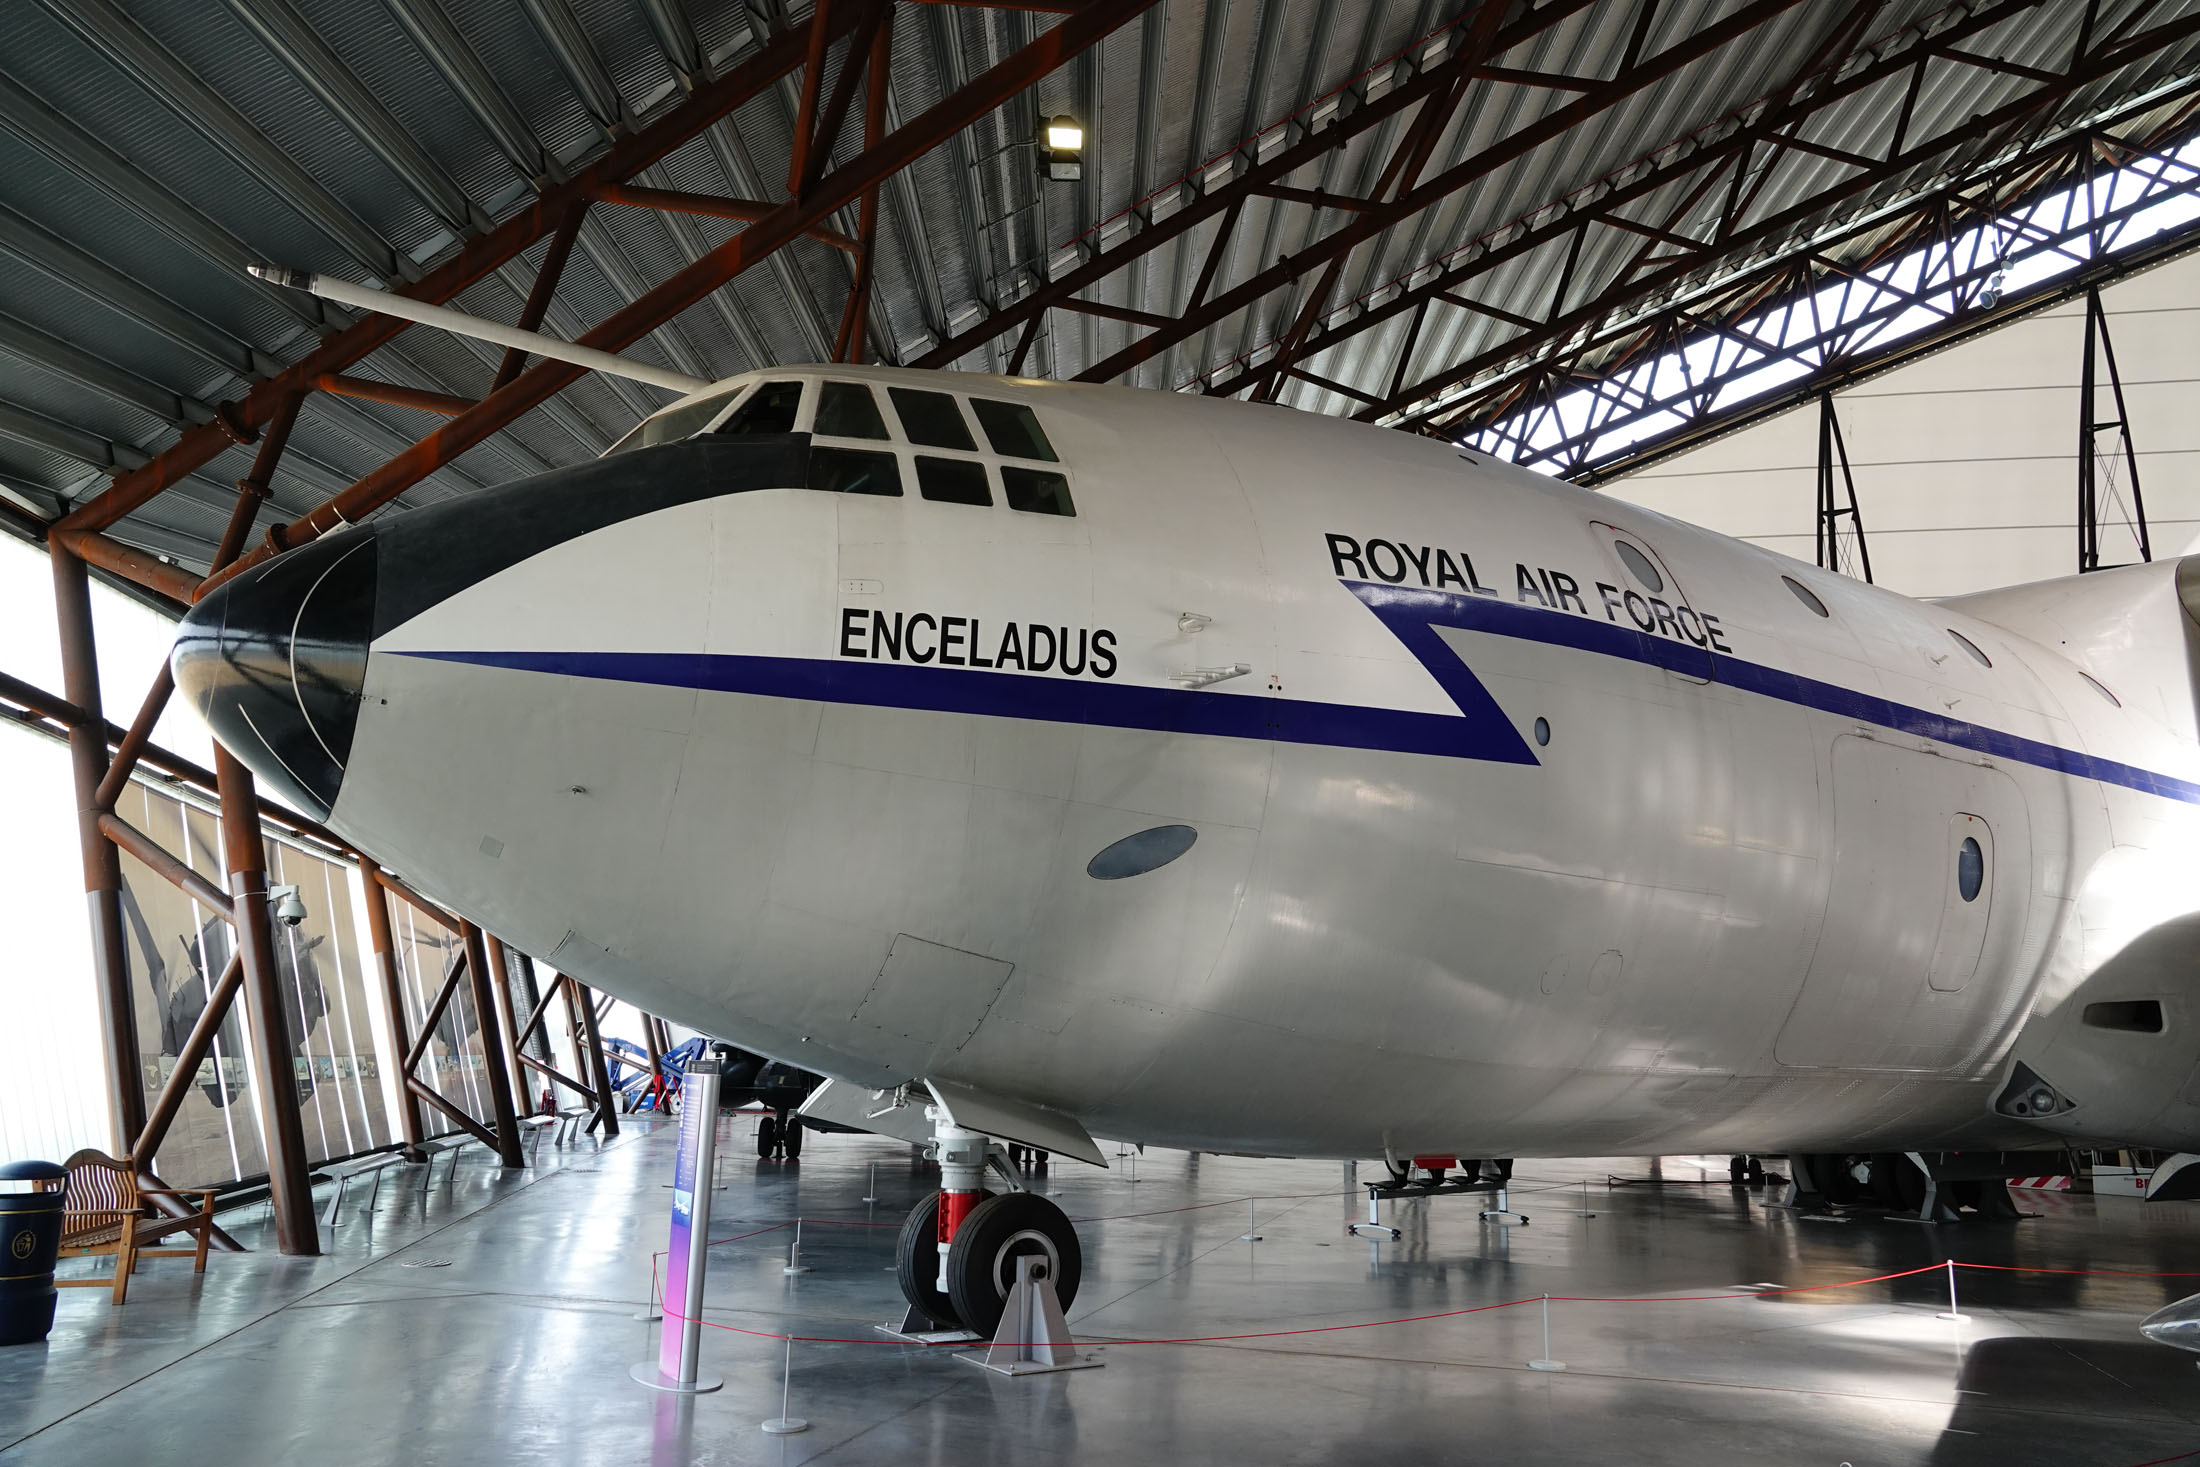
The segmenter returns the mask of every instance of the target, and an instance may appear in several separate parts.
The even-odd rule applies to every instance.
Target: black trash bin
[[[0,1346],[39,1342],[48,1337],[54,1317],[57,1297],[54,1276],[62,1231],[67,1171],[58,1165],[40,1160],[0,1164]]]

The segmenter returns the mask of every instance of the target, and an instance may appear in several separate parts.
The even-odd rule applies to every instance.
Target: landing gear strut
[[[1022,1188],[1020,1170],[1011,1164],[1006,1149],[981,1134],[958,1127],[937,1108],[932,1108],[941,1181],[939,1191],[920,1202],[905,1221],[897,1243],[896,1275],[906,1299],[916,1311],[941,1327],[959,1326],[987,1337],[995,1332],[1018,1274],[1018,1258],[1040,1256],[1060,1305],[1066,1309],[1074,1299],[1081,1276],[1081,1248],[1074,1228],[1054,1202]],[[988,1194],[982,1182],[990,1164],[1006,1190]]]

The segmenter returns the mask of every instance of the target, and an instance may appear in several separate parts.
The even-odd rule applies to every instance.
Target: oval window
[[[1547,718],[1539,716],[1534,720],[1533,732],[1536,743],[1540,746],[1548,746],[1551,735],[1551,730]]]
[[[1086,868],[1088,876],[1098,880],[1118,880],[1147,873],[1176,860],[1191,848],[1198,838],[1197,830],[1189,825],[1171,824],[1142,830],[1110,844],[1090,859]]]
[[[1974,901],[1982,891],[1984,874],[1984,855],[1979,843],[1974,837],[1964,837],[1958,852],[1957,870],[1959,894],[1965,902]]]
[[[2097,692],[2110,703],[2118,708],[2122,706],[2119,698],[2101,682],[2081,669],[2078,674]]]
[[[1781,580],[1800,602],[1819,617],[1826,618],[1830,616],[1828,609],[1819,597],[1806,586],[1789,576],[1782,575]]]
[[[1990,668],[1994,665],[1988,655],[1969,639],[1952,629],[1948,629],[1951,637],[1975,660],[1984,667]]]
[[[1631,574],[1650,591],[1654,593],[1662,592],[1665,588],[1664,582],[1655,564],[1641,550],[1624,540],[1615,539],[1613,543],[1620,559]]]

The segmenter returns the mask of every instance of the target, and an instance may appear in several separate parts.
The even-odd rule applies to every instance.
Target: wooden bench
[[[336,1189],[323,1213],[323,1225],[334,1225],[348,1181],[354,1177],[373,1174],[374,1183],[367,1206],[370,1213],[378,1199],[382,1171],[407,1164],[400,1153],[386,1152],[355,1158],[347,1161],[325,1163],[313,1168],[313,1177],[332,1179],[336,1182]]]
[[[113,1276],[55,1280],[58,1287],[111,1287],[111,1304],[125,1303],[128,1283],[140,1257],[192,1257],[195,1273],[204,1273],[213,1223],[213,1189],[158,1188],[141,1185],[132,1162],[86,1148],[69,1157],[63,1165],[68,1173],[60,1257],[111,1255],[116,1259]],[[198,1198],[198,1208],[185,1217],[147,1217],[147,1197]],[[146,1247],[181,1230],[196,1239],[194,1248]]]

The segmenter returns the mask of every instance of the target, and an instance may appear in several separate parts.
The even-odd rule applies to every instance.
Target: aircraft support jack
[[[999,1374],[1018,1376],[1099,1367],[1106,1363],[1095,1356],[1078,1355],[1043,1257],[1028,1254],[1017,1257],[1017,1275],[1006,1302],[993,1343],[984,1352],[960,1352],[957,1357]]]
[[[1511,1210],[1509,1202],[1509,1188],[1501,1183],[1496,1190],[1493,1200],[1495,1206],[1480,1213],[1479,1217],[1482,1222],[1505,1226],[1528,1226],[1531,1220],[1527,1214]]]
[[[1401,1235],[1398,1229],[1380,1222],[1379,1201],[1384,1189],[1380,1183],[1367,1183],[1369,1217],[1365,1222],[1355,1222],[1347,1225],[1348,1235],[1355,1237],[1370,1236],[1396,1241]]]

